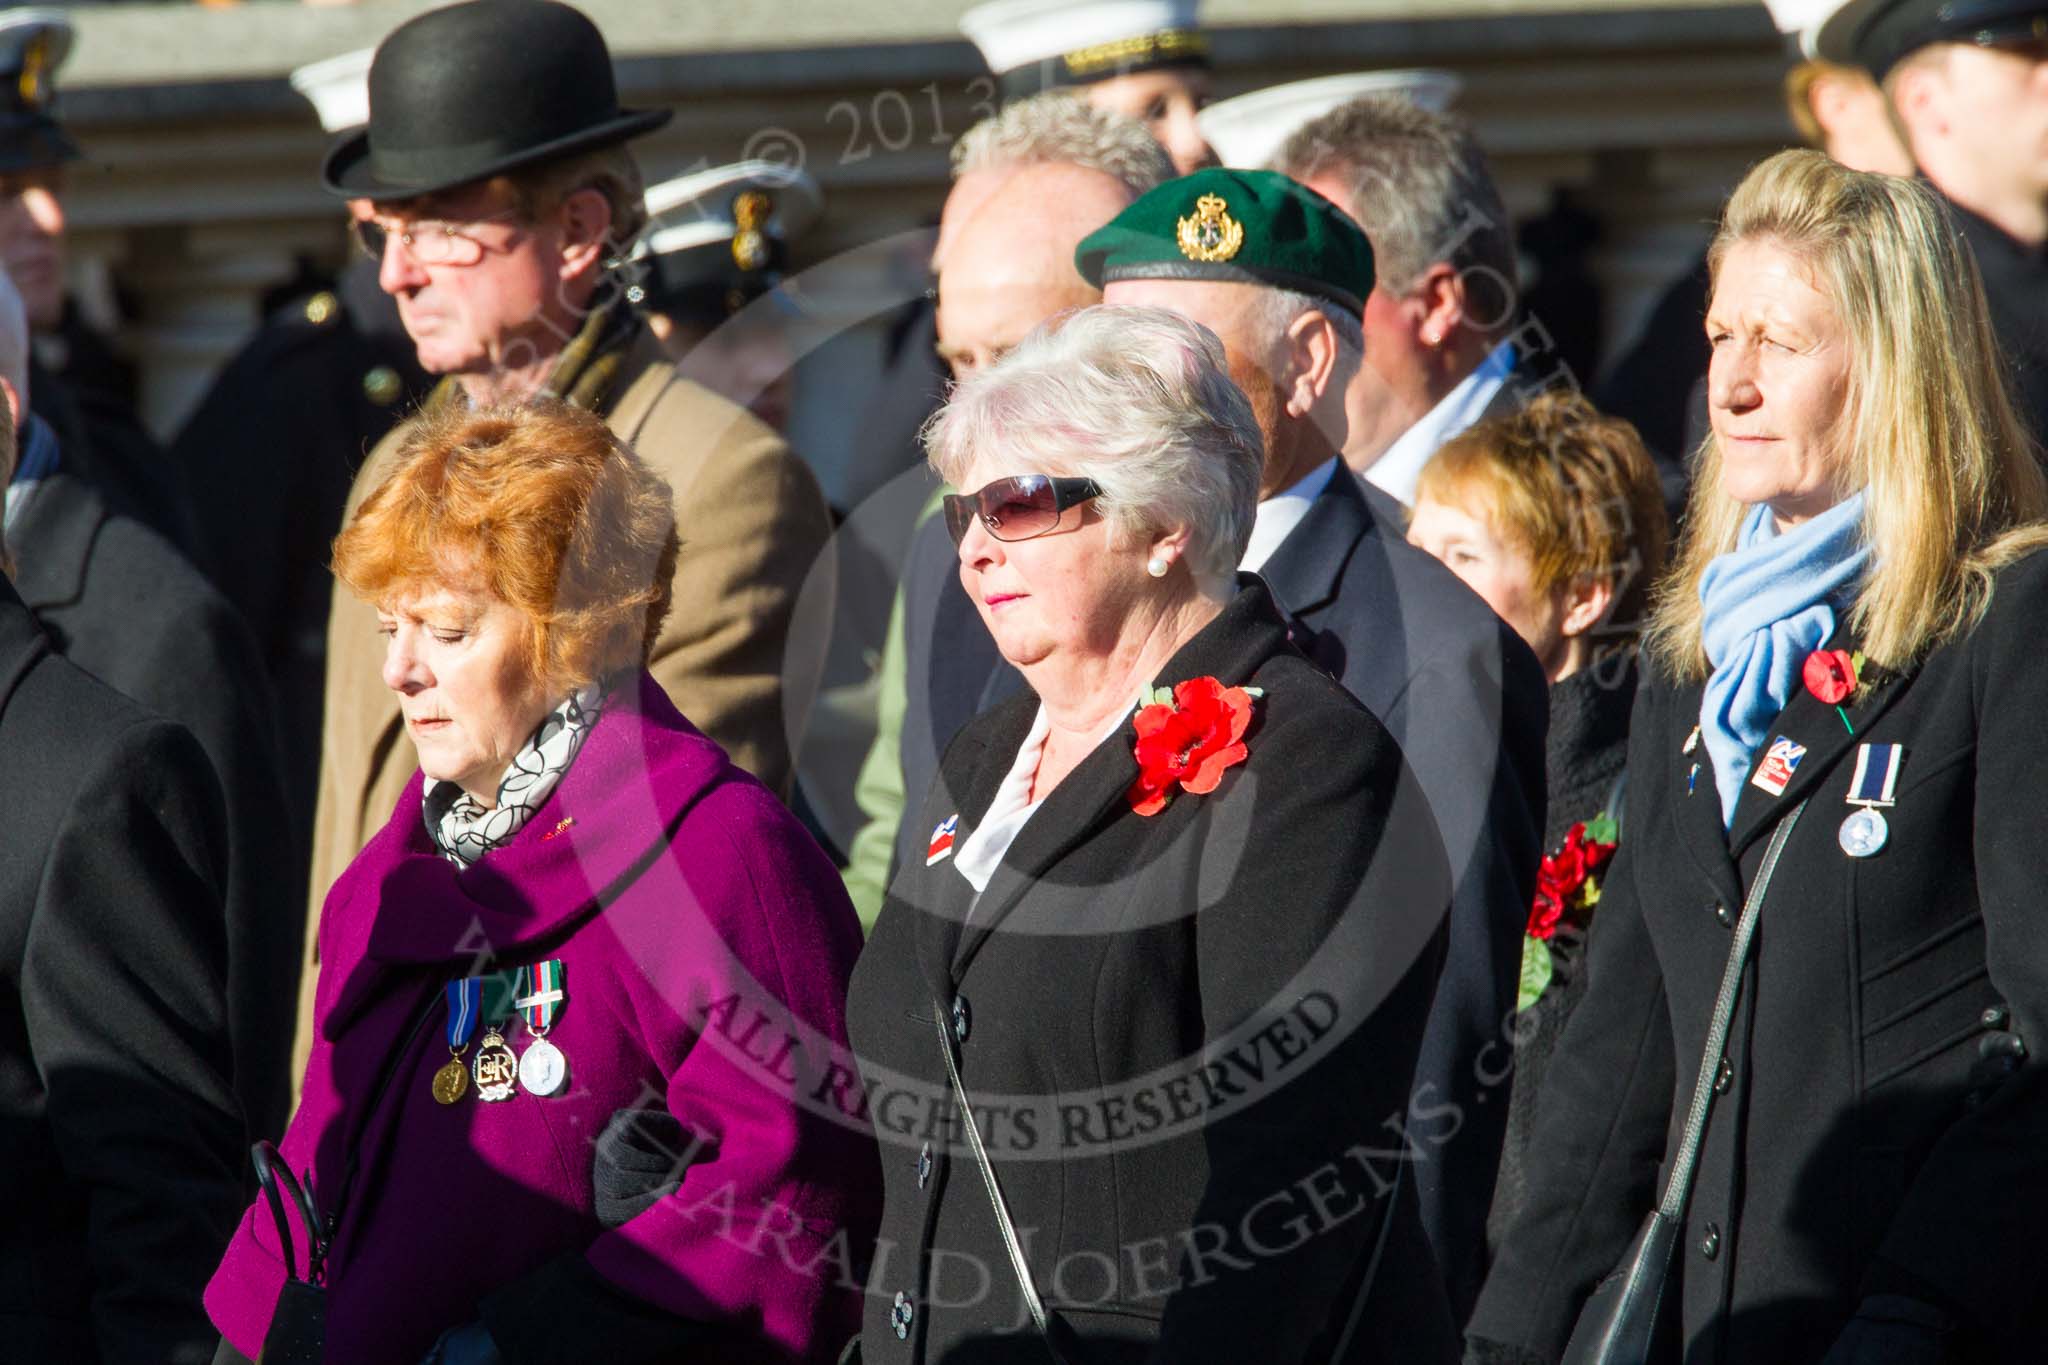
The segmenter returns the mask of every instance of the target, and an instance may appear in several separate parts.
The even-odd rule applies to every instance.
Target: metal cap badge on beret
[[[24,8],[0,13],[0,173],[23,171],[72,161],[82,155],[54,116],[54,74],[69,54],[74,34],[73,26],[60,9]]]
[[[609,50],[595,25],[579,11],[553,0],[471,0],[426,12],[399,26],[378,46],[368,73],[368,127],[337,142],[327,157],[322,176],[328,189],[347,198],[402,199],[472,183],[518,168],[624,141],[667,123],[671,110],[633,111],[619,107]]]
[[[1252,283],[1320,296],[1360,314],[1375,279],[1373,253],[1365,232],[1347,215],[1319,195],[1287,177],[1271,171],[1210,168],[1162,184],[1145,194],[1078,244],[1075,259],[1077,271],[1097,288],[1118,280],[1155,279]]]
[[[1962,42],[1988,46],[2011,40],[2048,40],[2048,0],[1850,0],[1821,23],[1812,46],[1819,57],[1842,64],[1864,66],[1880,81],[1904,56],[1935,42]]]

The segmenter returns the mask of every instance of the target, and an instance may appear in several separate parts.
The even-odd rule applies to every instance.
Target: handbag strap
[[[1687,1119],[1660,1206],[1660,1215],[1675,1221],[1680,1218],[1689,1197],[1716,1080],[1764,898],[1785,845],[1807,802],[1803,799],[1782,817],[1775,829],[1734,930],[1734,936],[1714,1010]]]
[[[1023,1248],[983,1143],[955,1059],[953,1041],[947,1026],[947,1012],[934,1001],[933,1021],[955,1102],[959,1108],[973,1153],[999,1227],[1001,1235],[1025,1304],[1036,1328],[1056,1361],[1066,1365],[1066,1360],[1055,1341],[1048,1313],[1032,1279]]]

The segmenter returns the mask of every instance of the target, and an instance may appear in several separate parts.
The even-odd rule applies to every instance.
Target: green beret
[[[1272,171],[1210,168],[1165,183],[1148,192],[1079,243],[1074,261],[1080,274],[1098,289],[1116,280],[1163,279],[1252,283],[1319,296],[1359,314],[1375,280],[1372,248],[1363,230],[1345,213],[1296,181]]]

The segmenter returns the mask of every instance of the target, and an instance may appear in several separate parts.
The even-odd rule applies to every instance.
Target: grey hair
[[[1253,323],[1257,340],[1268,363],[1277,360],[1287,330],[1298,316],[1307,312],[1317,313],[1331,324],[1338,341],[1338,362],[1328,387],[1329,391],[1341,393],[1362,363],[1364,344],[1361,316],[1325,297],[1281,289],[1261,290]]]
[[[943,480],[957,487],[975,461],[985,457],[1011,471],[1077,475],[1093,479],[1104,490],[1096,505],[1122,535],[1135,539],[1185,526],[1191,535],[1186,558],[1198,576],[1229,578],[1242,557],[1253,527],[1264,460],[1263,439],[1251,404],[1230,378],[1224,348],[1215,334],[1177,313],[1160,308],[1096,305],[1059,315],[1040,326],[994,365],[964,378],[923,433],[931,464]]]
[[[1287,138],[1272,167],[1301,182],[1333,174],[1346,186],[1343,207],[1362,225],[1372,245],[1378,277],[1392,295],[1411,292],[1431,265],[1448,262],[1466,278],[1468,290],[1483,279],[1486,295],[1505,291],[1505,297],[1473,307],[1474,318],[1492,328],[1505,325],[1514,307],[1516,268],[1511,229],[1502,199],[1475,138],[1464,122],[1426,110],[1401,95],[1364,95],[1304,125]]]
[[[969,129],[952,148],[952,175],[955,180],[971,172],[1019,168],[1039,164],[1074,164],[1107,174],[1127,186],[1135,198],[1176,175],[1168,154],[1142,123],[1123,114],[1091,105],[1068,90],[1053,90],[1019,100]]]

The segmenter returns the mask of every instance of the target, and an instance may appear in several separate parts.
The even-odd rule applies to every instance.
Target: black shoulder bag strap
[[[1709,1028],[1689,1111],[1659,1206],[1648,1217],[1620,1264],[1596,1289],[1580,1313],[1559,1365],[1647,1365],[1663,1331],[1670,1330],[1670,1271],[1692,1185],[1714,1089],[1762,905],[1778,861],[1806,803],[1803,799],[1782,817],[1771,838],[1737,924]]]
[[[980,1135],[955,1059],[954,1042],[947,1024],[948,1012],[934,1001],[933,1021],[954,1098],[1025,1304],[1035,1326],[1057,1365],[1075,1365],[1071,1346],[1063,1347],[1055,1325],[1033,1282],[1023,1248]]]

